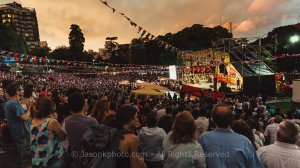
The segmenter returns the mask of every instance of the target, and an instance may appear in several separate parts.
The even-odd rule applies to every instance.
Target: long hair
[[[43,97],[39,99],[38,99],[36,103],[31,107],[32,116],[35,118],[39,119],[47,117],[49,117],[50,114],[54,113],[54,103],[47,97]]]
[[[181,143],[186,144],[186,143],[195,142],[196,138],[195,135],[196,127],[193,116],[192,116],[190,112],[186,111],[177,114],[173,125],[172,128],[172,132],[169,138],[169,139],[173,144],[177,144]]]
[[[244,136],[248,138],[251,142],[255,148],[256,150],[256,146],[254,142],[255,142],[255,138],[253,133],[250,127],[247,123],[246,121],[242,120],[235,120],[232,125],[231,129],[235,132]]]
[[[103,124],[103,122],[109,111],[109,101],[107,100],[101,100],[97,102],[94,107],[91,114],[91,117],[95,118],[98,122],[99,124]]]

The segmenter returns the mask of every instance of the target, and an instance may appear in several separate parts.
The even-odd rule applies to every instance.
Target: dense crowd
[[[168,168],[197,167],[298,167],[300,163],[299,117],[300,109],[292,109],[284,113],[278,108],[265,105],[265,99],[259,95],[254,96],[238,95],[232,98],[220,97],[213,99],[203,96],[193,99],[189,97],[153,96],[148,97],[140,95],[136,97],[129,97],[131,89],[138,89],[137,85],[117,85],[122,80],[134,81],[138,79],[159,85],[158,75],[142,74],[100,74],[91,78],[78,74],[57,73],[38,75],[37,76],[20,74],[2,73],[0,77],[2,81],[0,118],[4,123],[1,128],[2,134],[5,144],[15,144],[19,151],[24,167],[111,167],[130,167],[135,168],[140,167],[157,168],[164,167]],[[83,141],[88,138],[93,127],[109,131],[105,134],[99,134],[105,138],[109,134],[114,135],[116,130],[116,139],[112,139],[103,149],[95,148],[98,155],[94,155]],[[99,152],[117,153],[111,157],[98,156]],[[100,138],[91,140],[87,144],[93,147],[93,142]],[[170,82],[170,89],[174,90],[175,84]]]

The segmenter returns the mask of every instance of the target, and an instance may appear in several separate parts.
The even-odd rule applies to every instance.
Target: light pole
[[[47,56],[45,56],[46,62],[46,68],[48,74],[48,63]]]
[[[295,35],[291,37],[290,40],[293,44],[297,42],[299,42],[299,36],[297,35]],[[293,75],[295,79],[295,64],[298,63],[294,61],[294,64]]]

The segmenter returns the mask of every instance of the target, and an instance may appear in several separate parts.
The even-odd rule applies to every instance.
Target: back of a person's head
[[[114,101],[113,101],[110,103],[109,110],[116,110],[117,106],[117,103]]]
[[[79,92],[81,93],[82,91],[78,88],[69,88],[66,95],[67,96],[71,95],[72,93]]]
[[[254,118],[248,118],[247,122],[249,126],[251,129],[255,129],[256,127],[256,120],[255,122]]]
[[[213,121],[217,126],[218,127],[223,128],[227,128],[231,125],[233,121],[233,117],[234,117],[231,110],[227,104],[222,103],[217,105],[216,105],[212,111],[212,117]]]
[[[185,109],[185,107],[183,106],[178,106],[178,110],[177,108],[178,112],[183,112]]]
[[[298,119],[299,117],[300,116],[296,113],[293,113],[292,115],[294,119]]]
[[[186,111],[177,114],[172,128],[172,132],[169,138],[170,141],[174,144],[182,143],[184,144],[192,142],[194,142],[195,138],[196,125],[195,124],[194,119],[190,112]]]
[[[146,117],[146,126],[150,128],[152,128],[156,127],[157,123],[157,119],[156,115],[152,113],[148,113],[148,115]]]
[[[283,118],[279,115],[275,115],[274,119],[274,123],[278,123],[278,124],[283,121]]]
[[[205,108],[201,108],[199,111],[199,116],[204,117],[208,116],[207,115],[207,109]]]
[[[192,116],[197,117],[199,116],[199,110],[196,108],[191,111]]]
[[[119,108],[116,111],[116,118],[115,116],[116,121],[114,121],[114,127],[119,128],[126,124],[127,124],[132,120],[134,119],[137,112],[137,109],[131,106],[123,106]]]
[[[98,100],[99,99],[99,95],[98,94],[94,94],[92,97],[93,100]]]
[[[46,97],[42,97],[37,100],[36,104],[33,105],[31,109],[32,113],[34,118],[38,118],[39,119],[48,117],[48,116],[54,112],[54,104],[50,99]]]
[[[24,93],[23,97],[26,98],[30,98],[32,95],[33,89],[28,87],[25,87],[24,89]]]
[[[253,116],[253,110],[251,108],[248,108],[244,109],[244,110],[246,114],[246,115],[250,117],[251,116]]]
[[[248,138],[251,142],[255,142],[253,141],[255,140],[254,135],[251,129],[247,123],[248,122],[246,122],[243,120],[235,120],[232,125],[231,128],[233,131],[239,134],[243,135]]]
[[[33,84],[28,84],[24,87],[33,89],[34,88]]]
[[[138,104],[138,99],[134,99],[133,105],[134,104]]]
[[[81,112],[82,111],[85,104],[85,99],[83,95],[81,94],[83,93],[77,92],[73,93],[68,96],[68,103],[71,110],[75,113]]]
[[[166,114],[172,114],[173,110],[171,107],[167,107],[166,110]]]
[[[300,131],[299,126],[299,125],[291,121],[287,120],[284,121],[280,123],[278,129],[279,127],[277,134],[277,141],[283,142],[286,143],[295,144],[298,139]]]
[[[9,96],[13,96],[17,94],[17,91],[21,91],[19,90],[21,89],[19,84],[17,83],[12,83],[8,84],[6,88],[6,92],[7,92]]]

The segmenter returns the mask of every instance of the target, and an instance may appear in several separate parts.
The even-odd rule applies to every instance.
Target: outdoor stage
[[[193,93],[195,95],[200,97],[201,96],[200,91],[202,88],[204,91],[204,96],[207,97],[207,93],[210,88],[212,91],[212,99],[219,98],[217,97],[222,97],[226,94],[225,93],[214,91],[213,90],[213,83],[203,83],[201,84],[184,84],[182,85],[182,89],[186,92]],[[217,85],[217,89],[221,86],[219,82]],[[230,87],[229,85],[228,87]],[[232,86],[231,88],[233,88]]]

